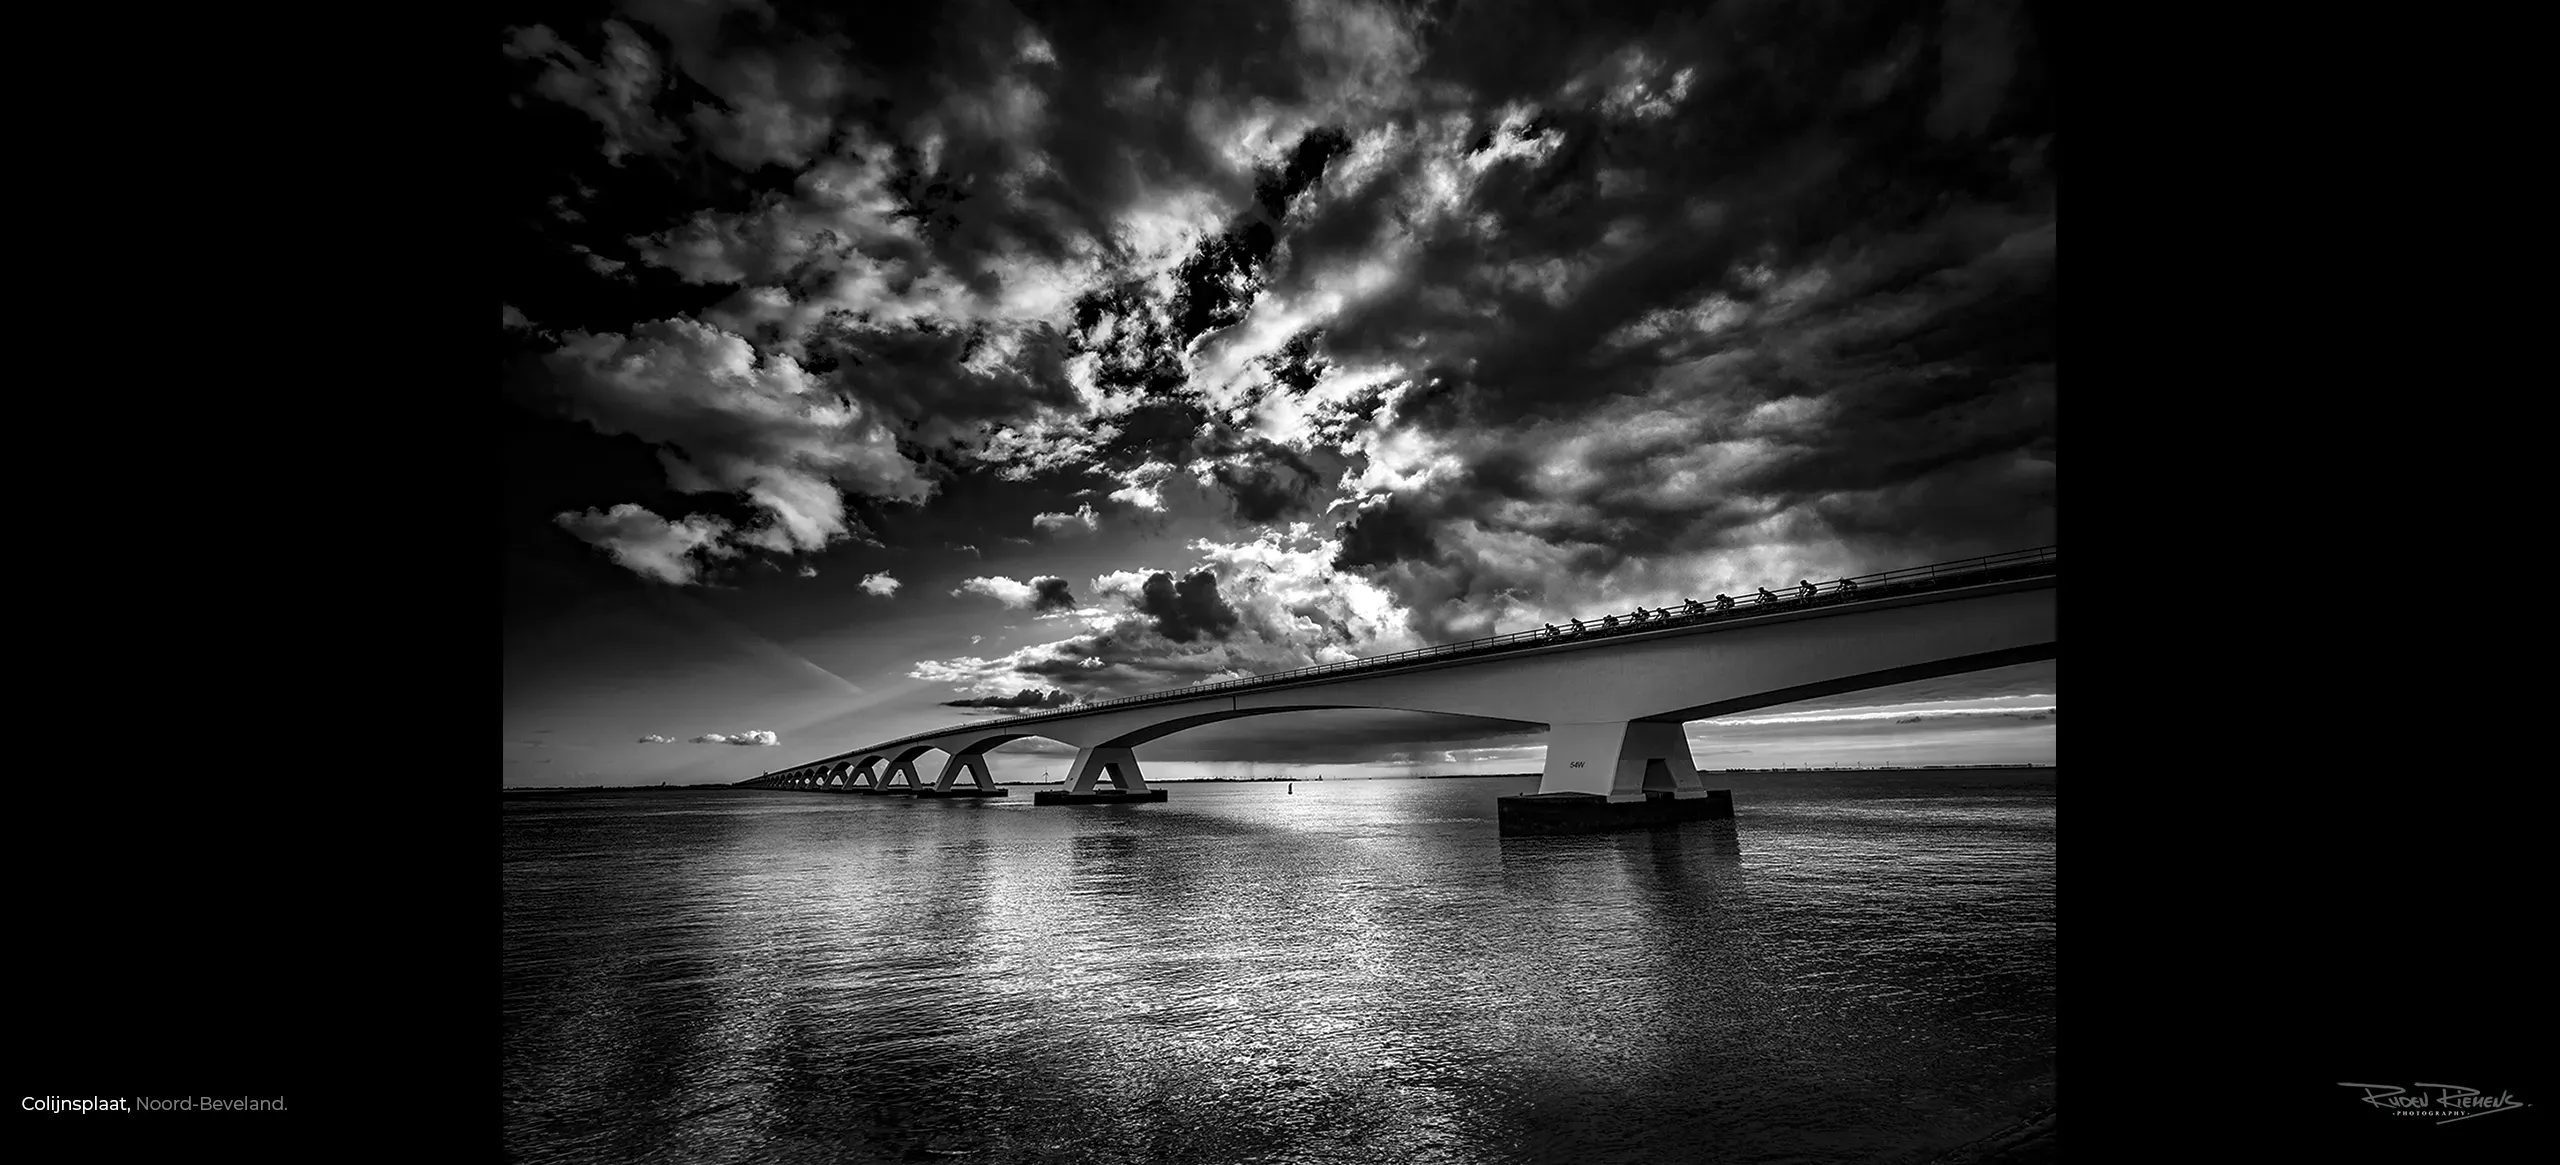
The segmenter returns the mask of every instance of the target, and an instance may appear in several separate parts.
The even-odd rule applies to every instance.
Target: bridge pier
[[[923,788],[924,784],[914,766],[914,756],[895,758],[884,776],[879,777],[872,788],[867,791],[869,795],[913,795]],[[902,776],[905,780],[902,788],[899,783]]]
[[[1035,794],[1035,805],[1160,802],[1167,800],[1165,790],[1148,788],[1131,747],[1091,746],[1080,749],[1064,790],[1043,790]],[[1096,784],[1107,776],[1115,790],[1096,790]]]
[[[965,751],[951,755],[936,782],[931,788],[917,789],[914,795],[920,798],[947,797],[1007,797],[1010,791],[997,787],[986,764],[983,751]],[[956,786],[957,779],[964,770],[972,775],[973,785],[965,788]]]
[[[1505,835],[1602,832],[1733,816],[1730,790],[1709,790],[1696,770],[1681,722],[1639,721],[1551,724],[1546,762],[1538,793],[1497,798],[1498,832]]]

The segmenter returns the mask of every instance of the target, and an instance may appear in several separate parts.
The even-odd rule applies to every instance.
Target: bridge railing
[[[1729,610],[1692,600],[1682,606],[1581,622],[1580,626],[1555,625],[1470,640],[1106,700],[1075,703],[1048,710],[992,720],[969,721],[902,737],[867,751],[893,748],[919,740],[1113,708],[1187,700],[1220,693],[1285,684],[1321,677],[1393,668],[1431,660],[1492,654],[1529,647],[1590,640],[1876,598],[2048,573],[2057,562],[2057,546],[2049,546],[1866,574],[1822,584],[1809,596],[1793,585],[1764,601],[1757,593],[1735,597]]]

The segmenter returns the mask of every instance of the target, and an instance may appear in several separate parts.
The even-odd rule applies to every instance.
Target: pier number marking
[[[1570,768],[1580,768],[1585,767],[1585,761],[1571,761],[1568,766]]]

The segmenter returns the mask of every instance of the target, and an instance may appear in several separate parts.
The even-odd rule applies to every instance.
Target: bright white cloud
[[[964,594],[975,594],[992,598],[1009,607],[1028,609],[1037,595],[1031,584],[1000,576],[983,576],[967,579],[951,593],[955,598]]]
[[[723,744],[745,746],[778,746],[778,737],[774,732],[765,730],[751,730],[743,732],[726,734],[710,732],[690,739],[692,743]]]
[[[618,564],[642,576],[673,585],[690,585],[698,580],[705,559],[733,558],[739,552],[725,542],[735,531],[726,522],[716,518],[688,517],[671,522],[636,504],[624,503],[608,509],[556,514],[555,523],[582,540],[605,550]]]
[[[1161,487],[1165,480],[1175,472],[1175,466],[1159,461],[1149,461],[1120,476],[1127,486],[1107,495],[1110,500],[1118,501],[1136,508],[1161,513],[1166,509]]]
[[[1080,525],[1084,532],[1090,532],[1098,528],[1098,516],[1090,503],[1083,503],[1075,513],[1040,513],[1033,518],[1034,527],[1055,533],[1071,531]]]
[[[886,572],[881,572],[866,576],[860,583],[860,588],[868,594],[885,597],[894,594],[902,584]]]

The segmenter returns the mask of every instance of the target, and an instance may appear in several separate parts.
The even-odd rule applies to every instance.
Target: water
[[[2052,772],[1949,772],[1729,777],[1738,820],[1584,838],[1498,839],[1493,798],[1534,789],[1535,778],[1173,785],[1164,805],[1034,808],[1027,787],[989,803],[775,792],[637,792],[504,801],[504,1140],[511,1162],[1923,1162],[2053,1105],[2055,784]]]

